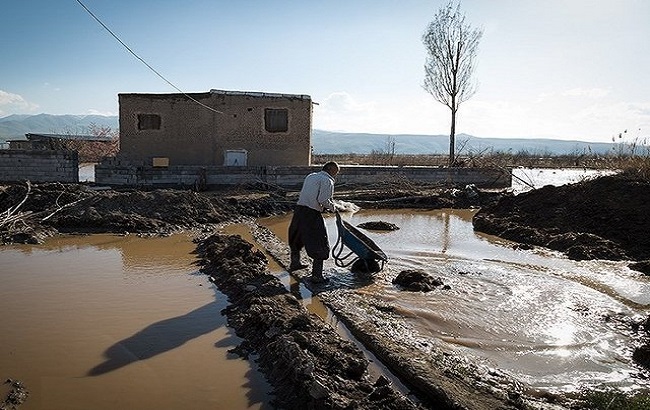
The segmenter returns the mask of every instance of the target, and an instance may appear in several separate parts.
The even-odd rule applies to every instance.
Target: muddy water
[[[571,261],[554,252],[535,250],[515,250],[510,243],[474,232],[471,223],[473,211],[461,210],[413,211],[364,211],[343,217],[354,225],[369,221],[388,221],[402,228],[393,232],[366,232],[390,257],[389,263],[372,284],[355,291],[377,295],[396,306],[398,312],[424,336],[436,341],[444,347],[474,358],[486,366],[504,370],[529,385],[533,390],[569,392],[584,387],[615,383],[621,386],[633,387],[644,383],[634,376],[638,371],[631,361],[631,337],[616,318],[646,314],[650,303],[650,281],[630,270],[621,262],[593,261]],[[421,269],[441,278],[452,289],[423,293],[401,292],[390,281],[403,269]],[[262,222],[286,240],[288,217],[267,219]],[[331,244],[337,240],[334,217],[326,218]],[[329,260],[328,275],[349,276],[349,272],[334,266]]]
[[[228,329],[220,312],[226,305],[226,300],[195,267],[194,244],[185,236],[150,239],[98,235],[94,236],[55,238],[40,246],[10,246],[0,248],[0,379],[20,379],[31,393],[22,409],[188,409],[265,408],[268,402],[266,382],[250,364],[228,353],[240,340]]]

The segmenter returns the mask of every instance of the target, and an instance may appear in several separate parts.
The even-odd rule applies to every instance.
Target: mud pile
[[[0,242],[5,243],[41,243],[47,237],[61,233],[126,233],[164,235],[183,230],[209,230],[213,225],[246,217],[262,217],[285,213],[292,210],[297,199],[297,192],[289,193],[282,191],[246,189],[200,192],[170,189],[145,190],[131,189],[104,189],[82,184],[44,183],[40,184],[17,183],[0,185]],[[463,190],[421,186],[396,189],[383,187],[337,191],[337,199],[349,198],[362,204],[367,208],[459,208],[474,207],[494,202],[503,195],[496,192],[483,192],[470,187]]]
[[[650,197],[650,181],[631,173],[623,173],[558,187],[548,186],[515,196],[505,196],[495,203],[482,207],[473,220],[475,230],[525,244],[545,247],[566,253],[569,258],[577,260],[594,259],[623,260],[627,259],[641,261],[650,259]]]
[[[463,188],[451,188],[438,185],[405,183],[398,186],[380,185],[345,191],[338,189],[335,193],[335,197],[340,200],[350,201],[364,209],[403,209],[408,208],[431,209],[441,209],[446,208],[465,209],[476,208],[493,204],[503,196],[503,191],[481,190],[472,185],[468,185]]]
[[[199,242],[197,249],[201,258],[203,272],[209,274],[220,290],[228,296],[230,304],[224,311],[229,324],[244,341],[236,350],[244,358],[253,353],[259,355],[259,365],[274,389],[275,407],[289,409],[417,409],[416,405],[392,388],[388,380],[382,377],[373,382],[367,371],[368,363],[359,349],[350,342],[342,339],[333,328],[327,325],[317,316],[308,312],[296,297],[289,293],[281,282],[274,276],[266,272],[266,258],[250,244],[237,236],[213,235]]]
[[[256,195],[249,192],[245,195],[239,195],[235,192],[211,193],[198,193],[193,191],[165,189],[146,191],[131,189],[127,190],[97,189],[86,185],[76,184],[46,183],[37,185],[27,184],[15,184],[0,186],[0,236],[2,243],[41,243],[46,237],[61,233],[130,233],[163,235],[183,230],[196,230],[207,229],[212,225],[244,216],[258,217],[287,212],[293,206],[292,202],[278,200],[268,193]]]

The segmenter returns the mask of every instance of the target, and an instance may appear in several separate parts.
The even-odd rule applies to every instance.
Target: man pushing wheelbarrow
[[[319,283],[327,281],[323,274],[323,261],[329,258],[330,247],[322,211],[337,212],[337,226],[339,230],[339,242],[344,243],[363,260],[366,268],[371,269],[372,260],[379,259],[382,263],[387,260],[385,254],[369,239],[345,222],[341,220],[333,200],[335,178],[340,169],[336,162],[327,162],[320,171],[311,173],[305,178],[289,228],[288,233],[291,256],[289,272],[309,267],[301,262],[300,253],[304,247],[308,256],[313,259],[311,275],[312,282]],[[371,243],[376,250],[371,255],[364,251],[359,243],[365,244]],[[341,251],[337,254],[333,254],[338,266],[348,266],[348,264],[341,265],[341,260],[345,260],[350,255],[340,258]]]

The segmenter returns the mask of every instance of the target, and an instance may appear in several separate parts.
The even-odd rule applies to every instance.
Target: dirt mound
[[[266,272],[266,260],[262,253],[253,249],[252,245],[237,236],[213,235],[201,241],[197,248],[202,260],[202,271],[210,275],[220,290],[227,295],[231,304],[224,310],[228,323],[245,342],[235,350],[245,357],[250,353],[258,354],[261,369],[274,388],[275,404],[278,408],[295,409],[313,408],[318,409],[417,409],[416,405],[392,388],[389,382],[381,376],[373,383],[367,370],[368,364],[361,351],[351,342],[343,340],[332,327],[325,324],[318,316],[309,313],[276,277]]]
[[[387,186],[382,186],[374,188],[358,189],[346,191],[337,190],[335,194],[336,198],[354,203],[362,208],[371,209],[402,209],[406,208],[437,209],[449,208],[462,209],[475,208],[492,204],[499,200],[503,195],[502,191],[480,190],[470,184],[463,189],[452,188],[436,185],[414,185],[401,187]]]
[[[565,252],[571,259],[650,260],[650,217],[650,182],[629,172],[557,187],[548,186],[515,196],[506,196],[494,204],[482,207],[473,220],[475,230],[509,239],[517,242],[544,247]]]
[[[80,184],[45,183],[36,185],[26,184],[15,184],[0,186],[0,209],[3,213],[0,222],[0,237],[3,243],[40,243],[44,238],[59,233],[116,233],[167,234],[182,230],[199,229],[243,216],[258,217],[287,212],[294,204],[274,199],[268,194],[239,196],[229,193],[201,193],[185,190],[162,189],[149,191],[135,190],[99,190]]]
[[[392,283],[398,285],[404,289],[410,291],[430,292],[439,286],[443,286],[444,284],[441,278],[434,278],[427,273],[420,270],[404,270],[399,273],[395,279],[393,279]]]

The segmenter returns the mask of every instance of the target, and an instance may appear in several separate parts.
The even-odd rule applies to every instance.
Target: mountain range
[[[312,133],[313,152],[319,154],[345,154],[349,153],[366,154],[373,152],[417,155],[426,154],[447,154],[449,149],[449,135],[379,134],[333,132],[314,129]],[[517,153],[522,152],[544,155],[573,155],[582,153],[601,154],[613,151],[619,145],[612,143],[598,143],[549,139],[507,138],[482,138],[465,134],[457,134],[456,139],[457,153],[508,152]],[[61,115],[39,114],[37,115],[12,115],[0,118],[0,142],[16,139],[25,139],[25,133],[76,134],[87,134],[90,124],[119,129],[119,116],[85,115]]]

